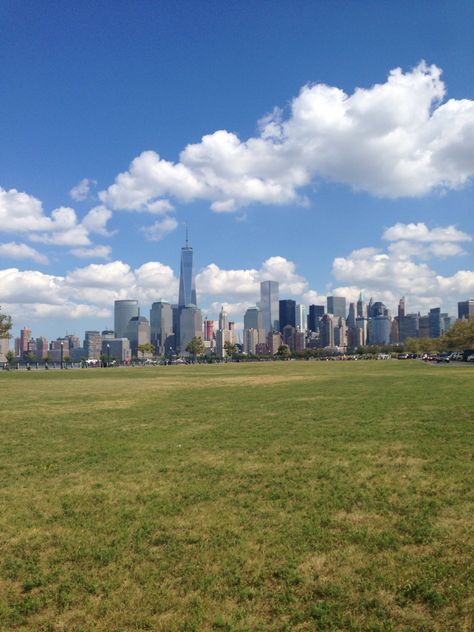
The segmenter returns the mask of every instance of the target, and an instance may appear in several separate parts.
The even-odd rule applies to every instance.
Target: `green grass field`
[[[474,367],[428,366],[416,361],[354,362],[299,362],[16,373],[0,373],[0,631],[64,632],[195,631],[469,631],[473,630],[472,501],[473,473]]]

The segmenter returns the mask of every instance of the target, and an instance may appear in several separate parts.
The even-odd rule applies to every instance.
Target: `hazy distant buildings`
[[[126,331],[130,320],[139,316],[139,308],[137,300],[117,300],[114,304],[114,337],[121,338],[126,336]]]
[[[124,337],[129,339],[132,356],[138,357],[139,351],[139,346],[149,344],[151,339],[150,336],[150,323],[145,317],[139,316],[135,316],[130,319],[127,326]]]
[[[150,340],[155,348],[157,354],[166,354],[174,346],[173,321],[173,314],[171,305],[166,301],[161,300],[153,303],[150,310]]]
[[[99,331],[93,330],[89,330],[85,332],[84,340],[83,344],[85,357],[88,359],[93,359],[98,360],[100,359],[102,344],[102,337]]]
[[[474,299],[469,299],[469,300],[458,302],[458,318],[461,319],[469,318],[474,316]]]
[[[272,281],[262,281],[260,285],[260,302],[259,306],[262,312],[263,318],[263,328],[267,334],[273,330],[278,331],[279,329],[279,286],[278,282]]]
[[[320,320],[325,313],[325,309],[323,305],[309,305],[309,312],[307,320],[307,327],[309,331],[314,332],[319,332],[319,326]]]
[[[102,341],[101,352],[102,357],[107,359],[107,360],[127,363],[131,361],[132,357],[132,353],[129,339],[125,337],[121,338],[107,338]]]
[[[346,309],[346,297],[327,296],[327,313],[331,314],[337,318],[341,317],[345,319],[347,314]]]
[[[198,337],[202,339],[202,318],[201,311],[194,305],[190,305],[181,308],[180,315],[180,336],[179,349],[182,354],[186,353],[186,348],[194,337]]]
[[[333,317],[329,314],[324,314],[320,321],[319,325],[320,333],[320,345],[323,349],[328,347],[332,348],[335,346],[334,339],[334,324]]]
[[[403,343],[407,338],[417,338],[419,330],[419,315],[415,313],[411,313],[399,318],[399,342]]]

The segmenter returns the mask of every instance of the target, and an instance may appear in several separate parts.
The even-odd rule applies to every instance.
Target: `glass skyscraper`
[[[187,237],[186,240],[186,245],[182,248],[181,255],[180,277],[179,290],[179,298],[178,305],[180,308],[192,305],[197,305],[194,267],[193,258],[193,251],[192,247],[189,247]]]

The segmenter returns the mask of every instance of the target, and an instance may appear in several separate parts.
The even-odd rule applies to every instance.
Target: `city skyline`
[[[2,83],[6,88],[0,107],[0,306],[14,318],[14,336],[25,325],[50,337],[60,332],[112,327],[114,300],[138,300],[144,311],[159,300],[179,302],[179,250],[185,242],[185,224],[195,251],[196,288],[202,315],[217,321],[222,304],[231,320],[242,323],[245,310],[258,301],[261,281],[278,281],[282,296],[308,307],[333,294],[355,302],[361,291],[395,310],[402,295],[411,309],[424,314],[435,305],[455,315],[457,302],[474,296],[474,216],[472,212],[474,161],[474,88],[469,73],[474,57],[470,27],[474,19],[472,2],[385,4],[375,13],[371,4],[299,2],[298,11],[289,3],[224,5],[162,2],[135,7],[106,1],[94,7],[5,2],[0,9],[0,51]]]

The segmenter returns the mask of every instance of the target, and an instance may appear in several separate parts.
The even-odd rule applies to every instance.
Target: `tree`
[[[5,314],[2,314],[0,310],[0,338],[9,338],[10,336],[9,332],[12,326],[12,322],[11,317]],[[0,309],[1,311],[1,307],[0,305]]]
[[[469,319],[456,321],[446,334],[442,337],[442,341],[448,349],[455,350],[474,349],[474,317],[471,316]]]
[[[9,350],[6,354],[6,356],[5,356],[8,363],[10,365],[12,364],[14,359],[15,359],[15,355],[13,351]]]
[[[196,357],[203,354],[205,349],[203,342],[201,337],[193,337],[191,341],[187,344],[186,351],[191,354],[192,354],[194,363],[196,361]]]
[[[237,348],[235,344],[230,341],[226,341],[224,344],[224,347],[227,357],[232,357],[235,353]]]
[[[278,348],[277,352],[277,356],[281,359],[288,359],[290,355],[290,351],[287,345],[282,345]]]
[[[154,354],[155,353],[155,349],[152,343],[146,343],[144,344],[138,345],[137,350],[142,354],[142,358],[144,357],[146,353]]]

